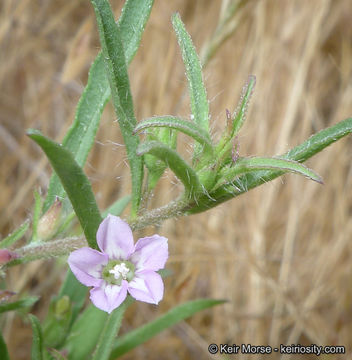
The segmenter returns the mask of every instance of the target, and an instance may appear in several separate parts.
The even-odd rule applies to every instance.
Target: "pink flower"
[[[94,305],[104,311],[110,313],[124,301],[128,293],[137,300],[149,303],[156,304],[162,299],[164,287],[161,276],[156,272],[164,267],[168,256],[168,246],[166,238],[158,235],[142,238],[134,245],[132,232],[128,224],[116,216],[109,215],[101,223],[97,232],[97,243],[101,251],[86,247],[73,251],[68,258],[69,265],[73,273],[82,284],[93,287],[90,292],[90,298]]]

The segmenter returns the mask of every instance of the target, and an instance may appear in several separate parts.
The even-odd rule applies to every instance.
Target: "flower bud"
[[[71,308],[70,298],[66,295],[65,295],[59,299],[55,304],[55,306],[54,313],[57,318],[61,318],[69,312]]]
[[[18,258],[18,256],[17,254],[6,249],[0,249],[0,265],[3,265],[17,258]]]
[[[38,223],[37,231],[37,235],[40,240],[47,240],[54,236],[60,224],[62,207],[62,203],[57,197],[52,206],[48,210],[40,219]]]

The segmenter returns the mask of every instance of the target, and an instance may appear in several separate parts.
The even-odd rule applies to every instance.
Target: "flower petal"
[[[90,298],[93,304],[98,308],[106,312],[110,313],[115,309],[126,299],[127,293],[127,289],[128,285],[127,281],[122,281],[121,286],[115,285],[106,284],[101,287],[97,287],[93,288],[90,292]]]
[[[163,268],[165,264],[168,257],[168,239],[164,237],[157,235],[152,235],[154,236],[142,238],[138,240],[135,246],[135,251],[132,255],[130,259],[135,265],[137,270],[152,270],[156,271]]]
[[[109,214],[101,223],[97,232],[97,241],[98,245],[102,252],[107,254],[110,259],[126,259],[130,256],[134,249],[133,237],[132,232],[128,224],[122,220],[118,217]]]
[[[92,249],[88,247],[84,247],[77,250],[73,251],[70,255],[68,259],[68,263],[73,273],[79,281],[83,284],[87,286],[100,286],[103,280],[101,278],[101,273],[103,266],[108,263],[108,256],[96,250]]]
[[[148,303],[157,304],[162,299],[163,295],[164,287],[163,282],[161,276],[157,273],[153,271],[144,271],[140,272],[137,272],[135,277],[128,285],[128,292],[137,300],[143,301]]]

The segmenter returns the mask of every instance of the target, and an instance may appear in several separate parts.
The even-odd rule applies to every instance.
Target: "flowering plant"
[[[243,88],[239,104],[234,112],[226,111],[227,124],[219,139],[211,135],[209,121],[209,105],[201,71],[201,64],[191,39],[179,15],[173,15],[172,23],[180,47],[188,81],[191,112],[190,120],[170,115],[150,117],[137,123],[127,69],[139,46],[142,34],[152,8],[154,0],[127,0],[117,24],[108,0],[91,0],[95,12],[102,49],[90,69],[88,82],[78,106],[74,123],[60,145],[36,130],[28,129],[28,135],[45,153],[54,171],[44,202],[36,191],[32,222],[27,221],[0,243],[0,264],[5,268],[48,257],[68,256],[69,269],[57,297],[52,299],[46,318],[41,322],[33,315],[29,315],[33,333],[32,359],[65,358],[83,360],[89,358],[103,360],[119,356],[169,327],[201,310],[222,304],[224,300],[200,299],[181,304],[149,323],[117,339],[124,312],[134,299],[157,305],[164,295],[162,272],[168,257],[168,239],[158,235],[140,238],[134,245],[132,231],[161,223],[166,219],[204,212],[288,172],[304,176],[321,184],[322,178],[302,163],[334,142],[352,132],[352,118],[347,119],[329,128],[322,130],[291,150],[276,157],[246,157],[239,153],[238,135],[244,123],[246,112],[255,84],[255,77],[251,75]],[[131,195],[117,200],[102,213],[98,207],[90,182],[83,169],[89,152],[93,144],[103,109],[111,97],[126,148],[131,174]],[[151,209],[146,206],[159,180],[168,167],[182,183],[182,192],[171,202],[157,209]],[[0,305],[3,312],[15,309],[28,308],[38,300],[32,296],[15,302],[9,301],[12,293],[6,290],[2,294],[6,301]],[[191,159],[186,159],[176,150],[179,133],[189,136],[193,145]],[[31,228],[30,243],[16,247],[16,243]],[[81,226],[79,236],[71,230],[76,219]],[[124,221],[119,217],[130,202],[131,208]],[[93,304],[85,305],[87,287],[91,287],[90,299]],[[0,340],[0,348],[7,352],[5,342]]]

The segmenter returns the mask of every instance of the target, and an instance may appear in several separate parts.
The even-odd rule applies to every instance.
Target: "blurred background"
[[[308,165],[324,177],[324,186],[295,175],[287,175],[200,215],[166,221],[162,227],[148,229],[135,234],[136,238],[154,232],[169,237],[170,256],[167,266],[174,274],[165,280],[165,298],[158,307],[136,302],[129,309],[120,332],[127,332],[182,302],[202,297],[227,299],[229,303],[201,313],[163,333],[124,357],[124,359],[197,359],[217,358],[206,351],[210,343],[267,345],[292,344],[344,345],[350,354],[352,346],[352,139],[349,135],[309,160]],[[189,117],[190,112],[183,64],[170,18],[175,11],[179,12],[204,64],[204,77],[210,102],[212,134],[218,140],[225,123],[225,109],[234,110],[248,75],[255,74],[257,82],[245,124],[239,137],[241,155],[277,156],[303,141],[313,133],[351,116],[352,104],[352,10],[350,0],[182,0],[156,1],[139,50],[129,69],[137,119],[167,114]],[[26,137],[25,130],[31,126],[60,142],[74,118],[75,107],[86,83],[88,68],[100,49],[93,11],[89,1],[40,0],[1,0],[0,11],[0,236],[5,236],[32,215],[33,190],[38,189],[45,194],[51,173],[50,166],[38,147]],[[104,209],[120,197],[129,193],[130,180],[125,151],[114,112],[110,103],[105,110],[95,144],[85,167],[93,186],[100,208]],[[42,297],[32,310],[40,319],[45,316],[51,296],[55,294],[64,277],[66,266],[64,261],[40,261],[12,268],[8,275],[7,289],[22,294],[33,294]],[[32,333],[24,318],[10,314],[1,323],[13,359],[28,359]],[[168,171],[159,184],[151,205],[159,206],[176,197],[182,187]],[[180,136],[178,149],[186,155],[191,148],[187,138]],[[123,0],[111,0],[118,17]],[[346,355],[328,357],[336,359],[350,358]],[[294,354],[294,359],[309,359]],[[267,358],[281,358],[278,353]]]

